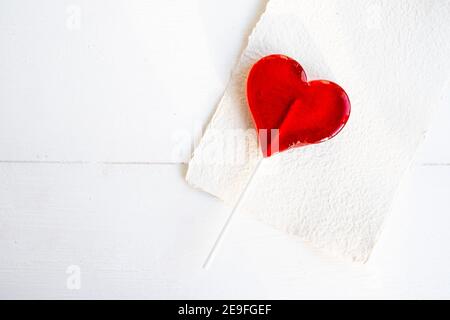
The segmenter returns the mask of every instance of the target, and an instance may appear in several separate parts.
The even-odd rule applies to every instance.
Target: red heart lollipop
[[[349,98],[343,89],[335,83],[323,80],[307,81],[305,72],[298,62],[286,56],[280,55],[271,55],[260,59],[252,68],[247,79],[247,98],[254,122],[260,138],[260,143],[264,156],[268,157],[277,152],[283,151],[289,148],[318,143],[328,140],[340,132],[348,120],[351,108]],[[262,134],[266,131],[267,135]]]

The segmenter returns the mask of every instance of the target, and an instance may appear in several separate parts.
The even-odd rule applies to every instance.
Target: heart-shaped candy
[[[306,73],[298,62],[284,55],[271,55],[260,59],[252,68],[247,79],[247,97],[249,106],[258,134],[263,153],[267,157],[290,148],[323,142],[337,135],[345,125],[349,118],[351,108],[349,98],[343,89],[335,83],[323,80],[307,81]]]

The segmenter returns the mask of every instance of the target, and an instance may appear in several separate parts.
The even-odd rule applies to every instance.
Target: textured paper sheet
[[[217,110],[190,162],[186,179],[191,185],[232,203],[242,191],[260,156],[256,144],[256,138],[249,133],[237,138],[243,148],[231,147],[223,142],[222,133],[253,128],[245,97],[246,76],[252,64],[262,57],[270,54],[281,53],[298,60],[306,71],[309,79],[327,79],[337,82],[347,91],[352,104],[352,113],[346,128],[335,138],[325,143],[289,151],[264,160],[254,178],[240,209],[242,213],[249,214],[287,233],[296,235],[307,241],[332,253],[358,261],[367,260],[379,235],[384,220],[389,211],[402,175],[409,165],[426,130],[432,110],[439,105],[449,104],[450,40],[450,3],[444,0],[426,1],[421,0],[397,1],[321,0],[317,1],[295,0],[271,0],[252,34]],[[230,154],[240,157],[240,161],[230,161]]]

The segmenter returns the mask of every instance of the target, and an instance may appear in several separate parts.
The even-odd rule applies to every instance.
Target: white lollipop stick
[[[208,269],[214,258],[217,251],[223,240],[224,236],[230,225],[233,217],[239,206],[242,200],[245,196],[247,191],[248,190],[259,167],[262,162],[263,158],[261,158],[257,164],[250,177],[244,189],[237,200],[232,210],[227,219],[218,236],[205,261],[203,265],[203,269]]]
[[[208,269],[212,262],[218,249],[222,242],[225,234],[229,227],[231,223],[233,217],[239,206],[241,202],[244,198],[252,182],[254,177],[260,166],[264,158],[261,158],[258,162],[253,171],[244,189],[241,193],[234,206],[217,238],[206,259],[203,265],[203,269]],[[271,141],[270,148],[272,154],[279,152],[279,129],[270,129],[270,136],[268,136],[269,130],[267,129],[259,129],[258,132],[259,139],[258,140],[261,145],[261,149],[266,150],[263,152],[268,152],[268,146],[267,144],[269,140]]]

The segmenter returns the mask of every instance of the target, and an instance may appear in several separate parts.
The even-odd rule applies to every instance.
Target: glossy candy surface
[[[343,129],[349,118],[351,108],[349,98],[343,89],[335,83],[324,80],[307,81],[306,73],[298,62],[288,57],[281,55],[271,55],[260,59],[252,68],[247,79],[247,99],[252,116],[260,138],[260,143],[263,153],[267,157],[290,148],[323,142],[335,136]]]

